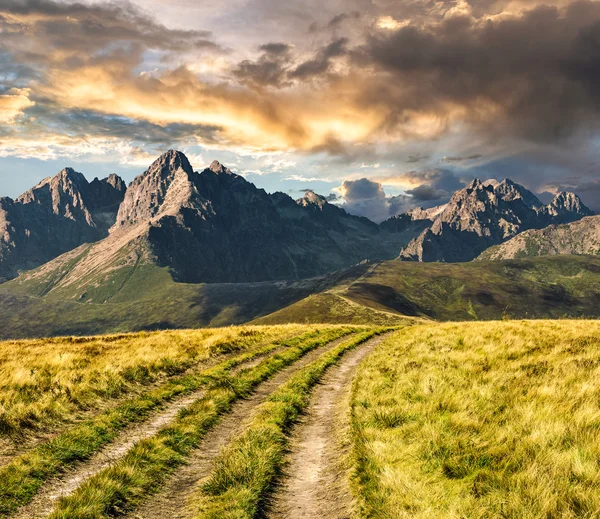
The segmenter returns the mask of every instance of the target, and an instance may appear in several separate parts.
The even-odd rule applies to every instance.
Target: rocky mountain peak
[[[575,194],[560,193],[550,205],[544,206],[535,195],[525,188],[509,179],[505,179],[501,182],[482,182],[475,178],[468,186],[454,193],[449,203],[441,213],[434,217],[430,227],[424,230],[421,235],[414,239],[400,253],[400,259],[424,261],[470,261],[488,247],[505,241],[525,230],[542,228],[548,225],[571,222],[592,214]]]
[[[311,190],[307,190],[304,196],[297,201],[298,205],[305,207],[311,206],[315,206],[321,208],[328,203],[326,199],[322,196],[318,194]]]
[[[195,174],[186,156],[181,151],[169,150],[152,163],[150,167],[142,174],[135,178],[127,190],[125,197],[118,211],[115,228],[142,223],[148,223],[156,217],[166,214],[175,214],[190,198],[195,190],[191,181]]]
[[[13,278],[20,269],[36,267],[45,262],[86,242],[92,242],[106,237],[109,229],[114,223],[118,209],[126,191],[125,182],[114,174],[103,180],[96,179],[89,183],[85,176],[71,168],[64,168],[56,176],[46,178],[14,201],[4,203],[0,202],[0,280]]]
[[[111,186],[116,190],[123,193],[126,191],[127,187],[123,179],[114,173],[112,173],[104,180],[107,184]]]
[[[475,178],[467,185],[465,189],[468,190],[475,190],[482,189],[486,187],[483,182],[479,179]]]
[[[574,217],[590,216],[594,214],[591,210],[584,205],[579,196],[572,192],[563,192],[558,193],[546,208],[546,212],[551,216],[557,217],[560,219],[560,223],[564,223],[566,218],[573,222]]]
[[[193,171],[192,167],[184,153],[174,150],[169,150],[161,155],[160,157],[153,162],[146,172],[138,177],[137,178],[154,175],[155,177],[159,175],[164,176],[171,176],[180,171],[184,172],[191,175]]]
[[[208,169],[214,173],[217,174],[232,174],[231,170],[222,165],[219,161],[215,160],[211,163],[211,164]]]
[[[518,199],[522,200],[524,204],[531,208],[538,208],[543,205],[535,195],[524,187],[507,178],[498,183],[494,188],[494,192],[506,202],[511,202]]]

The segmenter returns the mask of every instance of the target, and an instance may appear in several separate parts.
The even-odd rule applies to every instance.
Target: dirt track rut
[[[120,459],[139,441],[152,437],[168,424],[175,419],[180,411],[202,397],[206,390],[202,388],[185,395],[178,397],[167,403],[155,412],[146,420],[126,428],[118,435],[116,439],[103,449],[58,478],[49,481],[33,499],[29,504],[21,508],[12,518],[17,519],[42,519],[48,516],[59,499],[72,493],[84,482]],[[232,374],[253,367],[266,358],[267,354],[261,354],[249,361],[243,363],[231,370]],[[267,355],[272,355],[282,348],[277,348]]]
[[[284,478],[272,499],[271,509],[267,515],[268,519],[347,519],[351,516],[352,500],[348,485],[347,471],[343,461],[347,454],[347,449],[342,445],[341,438],[344,428],[348,426],[348,399],[350,386],[359,365],[365,358],[385,337],[380,336],[344,356],[340,363],[330,369],[314,391],[308,411],[293,432],[291,452],[289,456]]]
[[[162,492],[153,496],[135,512],[126,517],[130,519],[188,519],[194,517],[195,511],[192,500],[193,495],[202,481],[209,476],[214,460],[224,446],[243,430],[248,420],[259,406],[282,384],[298,371],[312,362],[325,352],[350,339],[349,335],[323,346],[315,349],[290,366],[282,370],[271,379],[260,385],[252,396],[245,400],[237,402],[233,407],[232,412],[225,416],[213,430],[207,434],[199,449],[195,451],[189,462],[178,470],[167,482]]]

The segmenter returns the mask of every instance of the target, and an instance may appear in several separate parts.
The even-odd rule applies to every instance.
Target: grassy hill
[[[323,291],[348,279],[354,279],[366,270],[367,266],[358,266],[326,276],[294,282],[272,282],[237,284],[197,284],[175,283],[167,269],[149,265],[128,265],[113,271],[108,279],[90,279],[88,283],[49,291],[48,287],[55,285],[61,277],[60,272],[52,268],[45,272],[43,267],[0,286],[0,312],[2,316],[0,339],[130,332],[149,330],[222,326],[246,323],[260,316],[267,315],[315,293]]]
[[[296,303],[264,317],[255,320],[251,324],[271,325],[281,323],[301,323],[310,324],[321,323],[388,326],[394,326],[412,323],[416,319],[404,316],[396,312],[376,309],[353,301],[332,291],[328,291],[310,296]]]
[[[18,338],[78,334],[97,334],[173,328],[193,328],[254,322],[258,324],[297,323],[338,323],[395,325],[406,322],[406,318],[422,318],[440,320],[480,320],[520,318],[600,317],[600,258],[592,256],[553,256],[513,260],[451,264],[390,261],[372,264],[363,264],[326,276],[295,282],[273,282],[238,284],[188,284],[175,282],[167,269],[145,264],[129,263],[97,278],[91,277],[75,285],[61,283],[62,274],[70,269],[67,261],[58,269],[45,266],[0,286],[1,338]]]
[[[362,322],[356,311],[338,310],[354,303],[367,320],[372,318],[369,309],[377,316],[386,315],[430,318],[443,321],[520,318],[600,317],[600,258],[589,256],[554,256],[508,261],[461,263],[453,264],[388,261],[376,264],[354,280],[346,280],[316,297],[312,296],[258,321],[266,323],[299,322],[322,322],[329,319],[339,323],[339,316],[345,314]]]

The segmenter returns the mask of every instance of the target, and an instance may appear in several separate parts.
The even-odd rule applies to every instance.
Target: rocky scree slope
[[[600,255],[600,216],[590,216],[569,224],[551,225],[541,230],[528,230],[501,244],[492,247],[483,252],[477,259],[482,260],[495,260],[514,259],[537,256],[560,255]]]

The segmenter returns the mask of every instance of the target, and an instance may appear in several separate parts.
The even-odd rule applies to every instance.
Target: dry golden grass
[[[361,517],[386,518],[494,518],[559,519],[600,517],[600,323],[593,321],[524,321],[518,322],[452,323],[417,326],[394,333],[361,368],[353,389],[354,463],[353,483]]]
[[[213,357],[233,352],[240,352],[279,338],[302,333],[308,327],[294,326],[254,327],[172,331],[80,338],[64,338],[0,342],[0,436],[18,435],[25,431],[73,418],[79,412],[103,406],[107,401],[123,396],[170,376],[178,374]]]

